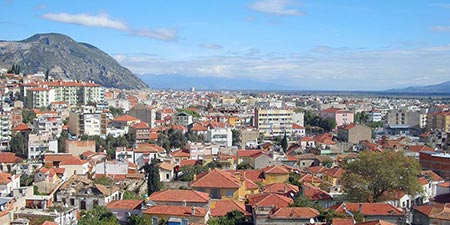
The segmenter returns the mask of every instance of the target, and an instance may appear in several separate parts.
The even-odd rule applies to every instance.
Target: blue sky
[[[0,40],[22,40],[36,33],[56,32],[65,34],[80,42],[90,43],[105,51],[136,74],[179,74],[203,77],[251,78],[257,80],[271,82],[294,89],[323,90],[383,90],[391,88],[432,84],[450,80],[450,1],[407,1],[357,0],[339,1],[255,0],[251,1],[233,0],[201,1],[197,0],[111,1],[102,0],[92,1],[38,1],[0,0],[0,16]]]

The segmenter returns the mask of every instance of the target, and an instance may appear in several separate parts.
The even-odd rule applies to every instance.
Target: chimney
[[[363,207],[362,203],[359,203],[359,213],[362,213],[362,207]]]
[[[195,216],[195,208],[196,207],[192,206],[191,213],[192,216]]]

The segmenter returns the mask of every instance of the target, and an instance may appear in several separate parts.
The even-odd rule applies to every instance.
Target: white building
[[[214,129],[209,129],[207,132],[207,141],[213,143],[217,144],[221,146],[227,147],[231,147],[232,145],[232,133],[231,128],[212,128]]]
[[[37,135],[39,134],[29,134],[28,143],[28,159],[31,160],[38,160],[46,153],[58,153],[58,142],[55,138],[54,140],[50,134]]]
[[[60,116],[53,114],[40,114],[38,117],[33,120],[34,130],[35,131],[36,131],[38,135],[44,135],[48,134],[53,136],[55,137],[59,137],[62,131],[63,122]]]
[[[259,132],[266,136],[280,136],[285,134],[290,135],[292,132],[293,114],[293,110],[275,109],[255,109],[255,125],[259,130]]]
[[[55,101],[55,90],[51,89],[47,87],[34,87],[32,88],[28,88],[26,91],[25,106],[28,108],[41,108],[46,107],[50,105],[50,103]]]

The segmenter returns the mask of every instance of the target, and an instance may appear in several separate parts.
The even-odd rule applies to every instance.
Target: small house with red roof
[[[334,210],[339,213],[346,213],[346,211],[354,212],[358,212],[364,216],[364,221],[382,220],[396,224],[398,224],[404,220],[405,212],[401,209],[395,207],[388,203],[350,203],[339,203],[330,207],[330,209]]]
[[[445,204],[425,205],[415,206],[412,212],[412,224],[450,224],[450,202]]]
[[[210,206],[210,213],[211,217],[217,217],[224,216],[229,212],[236,210],[241,212],[245,215],[243,216],[249,217],[251,216],[250,212],[247,211],[245,205],[242,201],[238,201],[229,199],[218,199],[216,200],[212,200]]]
[[[210,197],[208,193],[191,190],[163,190],[165,191],[160,191],[152,193],[149,197],[150,200],[158,205],[173,205],[184,206],[199,207],[208,208],[210,201]]]
[[[306,130],[304,126],[299,125],[295,123],[293,123],[292,126],[292,134],[296,136],[297,137],[304,137],[306,134]]]
[[[308,207],[282,207],[270,213],[267,218],[264,222],[268,224],[285,224],[290,225],[305,224],[309,224],[313,221],[317,221],[320,214],[318,210]]]
[[[136,215],[141,215],[142,211],[145,207],[144,200],[119,200],[108,203],[106,206],[116,217],[119,221],[119,223],[127,223],[129,219],[127,219],[131,216]]]
[[[318,187],[312,185],[312,184],[304,182],[301,187],[300,193],[304,196],[309,200],[316,203],[321,206],[327,208],[331,206],[334,202],[334,200],[331,194],[323,190]]]
[[[160,155],[164,155],[166,152],[166,150],[158,145],[146,143],[138,143],[132,150],[132,158],[128,159],[130,161],[137,164],[138,168],[140,168],[146,164],[151,162],[152,159],[156,158],[160,158]]]
[[[19,188],[20,186],[20,175],[10,174],[11,173],[0,172],[0,195],[1,197],[12,196],[12,194],[13,190]]]
[[[143,212],[144,215],[148,215],[152,220],[152,224],[158,224],[162,220],[166,221],[170,224],[178,225],[189,224],[206,224],[209,218],[209,210],[204,208],[199,207],[195,207],[172,205],[155,205],[157,206],[152,206],[147,209]]]
[[[262,170],[264,175],[264,179],[263,183],[267,185],[269,184],[286,182],[288,179],[290,170],[285,166],[269,166],[262,168]]]
[[[115,118],[111,121],[110,126],[118,129],[123,130],[127,133],[129,132],[129,129],[132,125],[137,124],[141,122],[138,118],[128,115],[125,114],[125,115],[120,116]]]
[[[273,193],[285,195],[285,196],[290,197],[297,195],[299,193],[299,189],[298,186],[287,183],[274,183],[264,186],[262,192],[265,193]]]
[[[8,173],[14,170],[16,170],[20,162],[22,162],[24,159],[21,158],[16,156],[15,153],[11,152],[0,152],[0,171],[6,172]]]
[[[241,164],[247,164],[251,166],[252,168],[256,169],[260,169],[270,165],[274,162],[273,158],[268,154],[261,150],[238,150],[237,153],[237,161],[238,165]]]

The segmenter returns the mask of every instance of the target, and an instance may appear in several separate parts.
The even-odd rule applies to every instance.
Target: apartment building
[[[26,90],[25,107],[28,108],[43,108],[49,106],[51,102],[55,101],[55,90],[51,89],[47,87],[32,87],[34,88],[29,88]]]
[[[387,118],[388,125],[392,126],[395,125],[405,125],[411,127],[419,127],[420,123],[420,113],[415,111],[410,111],[396,110],[388,113]]]
[[[329,109],[322,110],[320,113],[320,117],[324,118],[328,118],[332,119],[336,121],[336,127],[349,124],[354,122],[354,112],[348,110],[344,110],[339,108],[327,108]]]
[[[279,109],[263,109],[257,108],[254,113],[255,121],[255,125],[258,129],[260,133],[261,133],[265,136],[280,136],[285,134],[290,135],[292,132],[293,114],[293,110]]]
[[[428,130],[439,130],[447,132],[450,132],[450,112],[435,112],[431,113],[428,113],[427,116],[427,126],[426,126]]]
[[[69,114],[69,132],[73,135],[79,136],[80,135],[107,135],[107,126],[109,120],[106,113],[93,107],[84,107],[75,111],[71,111]]]

